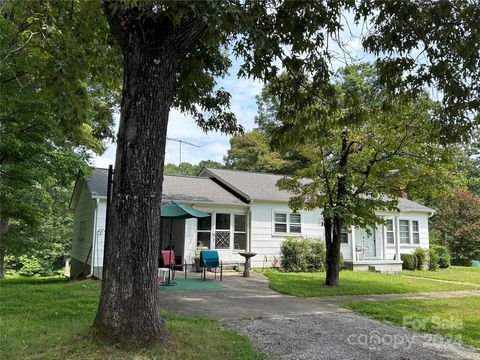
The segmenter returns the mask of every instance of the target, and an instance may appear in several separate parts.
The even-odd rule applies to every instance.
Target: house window
[[[399,221],[400,243],[407,244],[411,243],[410,242],[410,230],[409,221],[407,220],[399,220]]]
[[[301,234],[301,215],[296,213],[294,214],[290,214],[290,221],[289,228],[289,232],[295,234]]]
[[[274,216],[274,221],[275,219],[274,226],[274,232],[277,233],[287,233],[287,213],[275,213]]]
[[[348,244],[349,240],[348,242],[348,236],[349,234],[347,230],[343,229],[341,230],[340,239],[340,243],[343,244]]]
[[[413,220],[412,223],[412,230],[413,242],[414,244],[418,244],[420,243],[419,228],[419,222],[415,220]]]
[[[283,213],[275,212],[274,215],[274,233],[279,234],[284,234],[301,235],[301,215],[298,213]]]
[[[230,231],[230,226],[231,213],[216,213],[215,244],[215,249],[230,249],[230,240],[231,236]]]
[[[391,219],[387,219],[386,222],[386,236],[387,244],[394,244],[394,231],[393,220]]]
[[[234,249],[237,250],[246,250],[246,215],[241,215],[237,214],[233,216],[235,216],[234,227]]]
[[[198,218],[197,227],[197,247],[200,246],[205,246],[209,248],[210,248],[211,242],[210,243],[211,235],[211,217],[207,217],[203,218]]]

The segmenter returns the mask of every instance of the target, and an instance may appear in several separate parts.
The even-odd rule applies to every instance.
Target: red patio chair
[[[162,250],[161,253],[163,265],[163,267],[170,268],[173,270],[172,278],[175,278],[175,270],[184,268],[185,278],[187,278],[187,268],[186,263],[184,264],[177,264],[175,256],[174,250]]]

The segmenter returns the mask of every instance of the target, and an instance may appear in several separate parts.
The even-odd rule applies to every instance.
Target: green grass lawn
[[[90,280],[72,282],[57,278],[13,279],[0,280],[0,358],[5,359],[168,359],[266,359],[266,356],[258,352],[247,338],[243,337],[214,320],[196,317],[182,317],[169,313],[162,313],[170,334],[167,348],[154,348],[137,352],[125,352],[113,345],[101,345],[94,341],[89,334],[89,327],[92,323],[97,309],[100,289],[100,282]]]
[[[421,270],[423,271],[402,271],[401,274],[411,276],[444,280],[466,282],[480,284],[480,267],[452,266],[446,269],[439,269],[435,271]]]
[[[356,272],[344,270],[340,274],[340,285],[335,288],[324,285],[325,279],[325,272],[311,273],[284,273],[273,270],[266,270],[261,272],[270,279],[269,287],[281,293],[302,297],[346,295],[390,294],[399,293],[439,292],[446,291],[469,290],[478,290],[478,287],[462,284],[458,284],[444,283],[422,278],[408,277],[370,272]]]
[[[405,325],[410,328],[423,332],[433,333],[447,336],[451,339],[457,339],[456,336],[460,335],[462,342],[480,348],[480,297],[465,297],[461,298],[435,299],[415,299],[388,301],[365,301],[345,304],[344,307],[354,310],[360,314],[368,316],[381,321],[387,321],[399,325],[404,325],[404,317],[406,317]],[[418,320],[413,323],[412,319]]]

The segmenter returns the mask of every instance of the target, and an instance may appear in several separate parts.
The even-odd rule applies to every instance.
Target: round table
[[[256,253],[252,252],[239,252],[239,255],[245,258],[245,264],[244,268],[243,277],[248,277],[250,276],[251,258],[257,255]]]

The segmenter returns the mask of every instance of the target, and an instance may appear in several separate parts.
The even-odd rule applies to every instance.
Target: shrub
[[[325,244],[321,239],[288,237],[283,242],[281,246],[281,262],[282,270],[289,272],[306,272],[325,271]]]
[[[431,271],[435,271],[438,269],[439,265],[439,256],[437,252],[433,249],[429,249],[428,251],[429,263],[429,270]]]
[[[425,250],[421,248],[416,248],[414,252],[415,258],[416,256],[416,261],[417,269],[420,270],[424,269],[426,267],[427,263],[426,264],[428,254],[428,250]]]
[[[438,256],[439,267],[442,268],[448,268],[450,265],[451,258],[447,247],[446,246],[438,245],[433,245],[432,244],[431,249],[435,251]]]
[[[402,266],[402,270],[415,270],[417,267],[417,257],[413,254],[401,254],[401,260],[403,261]]]

